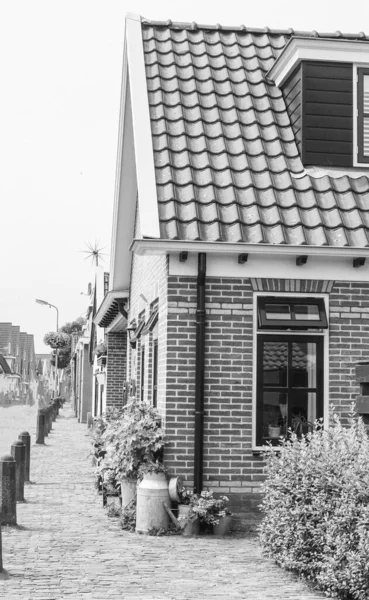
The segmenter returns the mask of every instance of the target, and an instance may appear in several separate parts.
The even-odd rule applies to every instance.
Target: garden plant
[[[279,447],[271,447],[266,451],[267,477],[262,487],[263,494],[262,509],[265,515],[260,527],[260,540],[265,553],[271,557],[282,567],[293,570],[313,582],[329,596],[337,597],[347,600],[367,600],[369,594],[369,440],[363,421],[352,413],[347,426],[343,426],[337,415],[331,414],[331,425],[326,429],[317,421],[313,431],[302,437],[291,431],[288,439],[282,440]]]

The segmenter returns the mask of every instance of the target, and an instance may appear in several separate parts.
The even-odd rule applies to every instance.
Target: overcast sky
[[[56,311],[35,303],[35,297],[59,306],[61,324],[85,314],[88,298],[82,294],[93,277],[91,261],[85,259],[85,243],[99,240],[109,253],[110,245],[125,13],[133,12],[154,20],[195,21],[199,23],[242,24],[252,27],[289,28],[323,31],[369,32],[369,2],[356,0],[344,3],[320,0],[300,1],[268,0],[248,1],[160,0],[123,1],[113,0],[0,0],[0,57],[1,67],[0,128],[1,276],[0,321],[9,321],[35,336],[37,353],[47,351],[42,340],[45,332],[56,328]],[[109,269],[109,256],[105,267]]]

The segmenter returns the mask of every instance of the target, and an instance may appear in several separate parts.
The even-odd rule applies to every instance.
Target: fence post
[[[16,500],[22,502],[24,501],[24,482],[25,460],[25,446],[22,441],[18,440],[12,443],[11,449],[11,453],[15,460],[16,464]]]
[[[2,523],[8,525],[16,525],[16,464],[12,455],[5,455],[0,458],[0,510]]]
[[[20,433],[18,437],[20,441],[22,441],[25,446],[25,465],[24,478],[24,482],[29,482],[30,480],[30,454],[31,442],[31,438],[30,434],[26,431]]]

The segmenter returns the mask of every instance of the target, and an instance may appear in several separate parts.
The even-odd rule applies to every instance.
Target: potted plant
[[[268,424],[268,437],[272,439],[276,439],[280,437],[281,433],[281,428],[277,421],[272,421],[272,422]]]
[[[111,463],[122,486],[123,498],[123,506],[129,503],[134,496],[138,477],[141,467],[146,464],[148,470],[150,464],[156,464],[162,453],[163,449],[167,442],[165,434],[160,425],[160,416],[148,403],[132,400],[124,409],[119,417],[106,431],[104,435],[104,441],[111,457]]]
[[[190,500],[190,508],[186,517],[178,519],[181,521],[186,519],[186,525],[183,532],[186,536],[186,528],[187,524],[192,524],[191,530],[193,535],[194,524],[197,522],[198,530],[201,524],[212,527],[213,531],[216,535],[224,535],[229,532],[231,524],[231,518],[232,514],[230,510],[229,500],[225,495],[218,498],[214,498],[213,491],[202,491],[201,494],[193,494]]]
[[[178,506],[178,519],[183,530],[186,524],[186,519],[189,513],[191,500],[193,496],[193,491],[188,489],[184,487],[178,488],[178,499],[179,497]]]

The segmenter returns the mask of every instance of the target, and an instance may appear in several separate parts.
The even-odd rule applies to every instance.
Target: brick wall
[[[108,333],[106,337],[107,341],[107,368],[106,401],[106,408],[113,407],[121,407],[123,404],[123,385],[127,378],[127,332],[118,332],[116,333]]]
[[[252,420],[252,366],[253,356],[252,289],[248,279],[215,278],[206,277],[206,318],[204,452],[204,486],[219,492],[236,495],[240,502],[244,494],[257,492],[262,477],[263,463],[259,456],[254,456],[252,452],[251,428]],[[165,453],[165,459],[172,473],[184,475],[189,486],[193,483],[194,415],[195,389],[195,337],[196,277],[168,277],[168,342],[166,430],[172,441]]]
[[[357,362],[369,360],[369,282],[335,282],[330,297],[330,399],[345,422],[350,408],[350,403],[355,401],[359,391],[359,386],[355,381],[355,366]]]
[[[132,268],[131,273],[129,322],[134,318],[138,323],[138,315],[144,312],[146,322],[149,316],[151,304],[157,300],[159,310],[158,325],[158,382],[157,407],[162,417],[164,426],[166,417],[166,388],[167,334],[167,290],[168,260],[166,256],[139,256],[134,254],[132,258]],[[145,346],[145,374],[144,399],[152,403],[153,393],[153,335],[150,333],[140,338],[135,350],[128,348],[129,356],[128,360],[129,370],[128,377],[137,381],[136,397],[140,397],[140,380],[141,368],[140,359],[142,346]],[[136,215],[135,238],[141,237],[140,230],[139,215]]]

